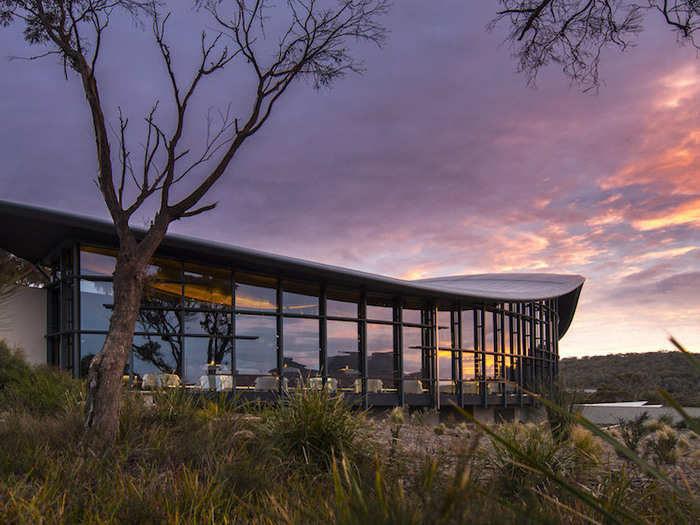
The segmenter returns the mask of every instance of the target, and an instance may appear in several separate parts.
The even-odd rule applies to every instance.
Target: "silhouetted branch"
[[[553,62],[559,64],[572,82],[586,89],[597,88],[600,82],[598,69],[602,50],[610,45],[622,49],[632,44],[633,37],[642,30],[642,24],[645,13],[651,10],[661,11],[667,23],[677,30],[681,38],[695,45],[694,34],[700,23],[700,2],[696,0],[680,0],[668,1],[652,0],[642,3],[619,0],[499,0],[503,7],[488,26],[491,30],[500,22],[507,20],[509,29],[506,39],[512,46],[513,54],[518,59],[518,71],[526,74],[528,83],[534,83],[541,68]]]

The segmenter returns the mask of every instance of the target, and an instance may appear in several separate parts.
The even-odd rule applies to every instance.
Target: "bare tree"
[[[700,0],[649,0],[645,2],[637,2],[626,0],[498,0],[502,7],[489,25],[490,30],[503,21],[509,22],[509,31],[506,39],[512,46],[514,55],[518,62],[518,71],[527,75],[529,84],[534,82],[541,68],[553,62],[561,65],[565,74],[575,83],[586,89],[599,87],[599,66],[602,50],[607,47],[616,47],[623,50],[634,42],[634,38],[642,29],[645,15],[651,12],[660,14],[676,34],[679,41],[700,48],[695,39],[695,33],[700,27]]]
[[[216,203],[202,203],[209,190],[221,178],[245,141],[261,129],[292,82],[300,78],[310,78],[316,86],[327,85],[348,72],[360,72],[361,64],[351,56],[349,45],[353,39],[381,44],[386,34],[378,20],[389,8],[388,0],[287,0],[274,11],[275,16],[287,15],[287,23],[277,35],[273,52],[265,52],[261,43],[272,39],[265,21],[269,0],[198,0],[196,6],[210,14],[217,29],[212,34],[202,31],[200,61],[187,83],[182,83],[176,74],[175,60],[165,34],[169,16],[160,2],[139,0],[4,0],[0,5],[0,21],[4,25],[22,22],[27,43],[44,46],[45,51],[36,57],[55,55],[62,59],[66,76],[71,69],[79,76],[93,124],[98,166],[97,182],[116,229],[120,244],[114,275],[114,306],[104,347],[92,361],[88,372],[85,428],[93,442],[111,442],[117,434],[120,403],[121,378],[131,345],[148,263],[172,222],[214,209]],[[119,111],[116,137],[113,141],[100,97],[98,70],[101,45],[112,15],[119,10],[151,22],[154,39],[165,66],[175,109],[174,129],[168,130],[158,122],[158,101],[145,118],[146,138],[142,154],[137,159],[127,145],[129,120]],[[252,105],[240,118],[224,111],[220,125],[211,127],[200,155],[194,155],[182,143],[186,119],[198,87],[235,63],[247,69],[255,81]],[[143,236],[136,233],[129,223],[150,197],[158,203],[150,225]],[[186,178],[194,189],[174,200],[174,187]]]

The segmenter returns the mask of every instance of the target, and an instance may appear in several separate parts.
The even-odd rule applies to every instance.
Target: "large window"
[[[319,312],[319,291],[318,287],[296,282],[283,281],[282,285],[283,289],[282,309],[284,314],[314,316],[318,316]]]
[[[90,363],[93,357],[101,350],[106,338],[106,336],[102,334],[81,334],[80,339],[81,357],[79,365],[79,377],[86,377]]]
[[[426,354],[423,343],[423,328],[403,327],[403,364],[404,386],[405,390],[412,393],[422,393],[423,389],[429,388],[427,381],[429,379],[427,366],[425,366],[424,357]]]
[[[327,315],[330,317],[338,317],[357,318],[358,314],[358,307],[357,303],[329,299],[327,302]]]
[[[438,369],[440,384],[440,391],[446,393],[454,393],[455,385],[459,378],[458,373],[459,360],[458,359],[459,352],[450,350],[439,350],[438,357]],[[438,311],[438,329],[440,348],[446,348],[452,345],[450,326],[451,313],[446,311]]]
[[[364,371],[368,393],[393,393],[384,399],[393,399],[401,380],[406,394],[455,393],[461,391],[465,394],[513,392],[504,382],[519,382],[531,388],[556,374],[556,323],[555,301],[475,305],[454,312],[437,310],[437,322],[433,324],[432,306],[418,302],[416,298],[385,296],[367,291],[366,317],[359,319],[363,298],[359,290],[325,287],[325,312],[322,308],[322,284],[298,281],[155,257],[147,271],[131,354],[125,371],[134,385],[140,385],[145,374],[174,374],[180,383],[192,387],[213,388],[223,384],[269,392],[283,388],[296,389],[318,384],[316,379],[324,373],[341,392],[361,392]],[[53,361],[84,375],[91,359],[104,344],[114,306],[113,275],[116,251],[93,247],[81,247],[79,272],[75,273],[77,251],[74,247],[61,251],[61,259],[53,267],[54,282],[50,291],[49,342]],[[77,309],[72,296],[79,281],[80,302]],[[326,353],[322,354],[320,335],[325,325]],[[397,311],[397,304],[408,304],[412,307]],[[366,328],[366,339],[362,340],[361,328]]]
[[[312,377],[318,377],[320,372],[319,361],[320,356],[318,322],[314,319],[292,318],[285,318],[283,331],[284,339],[283,374],[287,379],[290,386],[300,387],[308,384],[308,379]]]
[[[393,326],[367,323],[367,377],[369,382],[368,387],[368,391],[385,391],[394,389],[394,382],[395,374],[393,344]]]
[[[212,382],[208,379],[223,375],[228,375],[232,374],[231,367],[232,338],[228,337],[185,337],[186,363],[184,380],[186,384],[202,386],[206,388],[210,385],[216,389],[216,381]]]
[[[360,356],[358,348],[358,330],[357,323],[340,321],[327,321],[327,376],[336,379],[338,388],[342,390],[354,390],[355,382],[361,378],[361,371]]]
[[[477,368],[480,361],[476,358],[475,347],[475,310],[465,310],[461,312],[461,320],[460,324],[461,328],[462,348],[462,365],[463,381],[470,383],[462,388],[465,393],[474,393],[474,382],[477,376]]]
[[[277,280],[240,273],[235,273],[236,287],[236,310],[245,310],[269,312],[275,312],[277,307],[276,290]]]
[[[393,320],[393,309],[390,307],[382,306],[378,306],[368,305],[367,307],[366,318],[369,320],[392,322]]]
[[[112,277],[116,264],[116,251],[107,249],[86,246],[81,249],[80,260],[80,273],[85,276]]]
[[[112,282],[104,281],[91,281],[83,279],[80,283],[80,296],[81,306],[80,311],[81,315],[80,326],[81,330],[100,331],[107,331],[109,327],[109,322],[114,302]]]
[[[184,355],[180,337],[175,335],[149,336],[135,336],[132,347],[132,354],[134,378],[137,384],[142,380],[145,374],[174,374],[183,379]]]
[[[239,314],[236,317],[236,334],[247,338],[237,340],[235,355],[236,364],[237,384],[241,386],[253,386],[257,377],[262,376],[278,376],[277,361],[276,321],[275,317]]]

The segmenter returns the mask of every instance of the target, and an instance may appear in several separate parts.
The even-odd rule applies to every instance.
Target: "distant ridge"
[[[560,360],[560,376],[565,387],[581,391],[595,389],[595,392],[582,393],[585,402],[617,402],[645,400],[651,403],[664,401],[656,390],[660,387],[669,392],[684,406],[700,406],[700,374],[689,363],[687,357],[676,351],[659,351],[657,352],[613,354],[578,358],[564,358]],[[700,360],[700,354],[696,353],[692,355]]]

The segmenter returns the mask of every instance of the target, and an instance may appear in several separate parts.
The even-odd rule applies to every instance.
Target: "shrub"
[[[436,426],[435,426],[433,430],[436,435],[440,436],[445,434],[446,430],[446,425],[443,423],[441,423]]]
[[[576,413],[575,405],[580,401],[577,393],[568,391],[562,386],[556,383],[548,387],[544,386],[540,387],[542,391],[545,391],[545,397],[562,409],[561,411],[553,410],[549,407],[545,406],[546,413],[548,422],[554,439],[565,441],[569,436],[569,431],[574,422]]]
[[[281,399],[277,404],[263,412],[263,429],[271,441],[285,456],[289,455],[308,464],[329,466],[334,455],[347,454],[352,456],[361,420],[339,396],[334,396],[322,390],[305,390],[296,393],[287,400]]]
[[[399,443],[399,437],[401,429],[405,422],[405,417],[403,408],[399,407],[395,407],[389,414],[390,431],[391,435],[390,448],[390,457],[393,458],[397,451]]]
[[[663,427],[653,433],[651,437],[645,442],[645,451],[646,455],[651,456],[656,464],[675,464],[678,457],[677,445],[679,444],[679,438],[677,432],[666,424]]]
[[[598,438],[594,436],[591,432],[580,425],[573,425],[569,431],[569,436],[570,442],[577,460],[580,463],[590,463],[599,464],[603,449],[602,444]]]
[[[11,350],[4,341],[0,341],[0,411],[23,411],[35,414],[55,415],[66,412],[81,401],[81,382],[73,379],[67,372],[46,366],[35,366],[28,364],[19,350]]]
[[[546,484],[546,478],[531,468],[531,466],[544,467],[554,473],[561,473],[567,471],[573,464],[573,458],[569,450],[563,447],[561,442],[552,436],[550,428],[545,424],[537,425],[533,423],[504,423],[495,429],[496,435],[507,442],[510,446],[505,445],[492,437],[493,451],[487,454],[485,461],[487,466],[494,474],[497,484],[507,495],[518,494],[541,488]],[[519,454],[515,453],[513,449],[518,450]]]
[[[649,415],[646,411],[635,418],[630,420],[618,419],[619,427],[618,431],[626,446],[632,451],[637,452],[642,439],[651,432],[651,431],[647,425],[647,420],[649,419]]]

